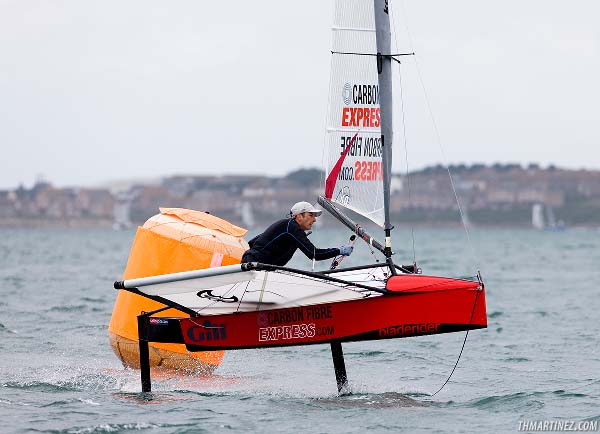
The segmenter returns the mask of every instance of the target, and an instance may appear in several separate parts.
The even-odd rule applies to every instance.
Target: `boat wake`
[[[359,408],[395,408],[418,407],[428,407],[436,404],[434,402],[416,399],[426,395],[418,394],[405,394],[394,392],[384,392],[382,393],[365,393],[345,395],[337,398],[319,398],[315,400],[316,405],[332,408],[346,408],[350,409]]]

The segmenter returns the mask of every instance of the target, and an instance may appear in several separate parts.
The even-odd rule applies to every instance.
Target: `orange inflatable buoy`
[[[130,279],[240,263],[242,254],[249,248],[243,237],[247,231],[213,215],[203,212],[179,208],[160,208],[160,213],[147,220],[142,227],[138,227],[124,274],[122,279]],[[165,307],[160,303],[126,291],[119,291],[108,329],[111,346],[125,366],[139,368],[139,352],[137,326],[137,314]],[[150,365],[163,367],[201,374],[210,374],[220,363],[223,357],[224,351],[201,352],[189,353],[183,344],[150,343]],[[185,317],[190,316],[173,308],[156,314],[158,316],[178,316]]]

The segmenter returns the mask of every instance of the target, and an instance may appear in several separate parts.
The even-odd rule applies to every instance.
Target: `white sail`
[[[534,229],[552,231],[561,231],[566,228],[565,224],[562,220],[557,221],[552,207],[548,205],[541,203],[535,203],[532,207],[532,225]]]
[[[377,53],[374,11],[373,1],[357,0],[337,0],[335,6],[333,32],[333,42],[326,141],[326,174],[325,197],[370,219],[381,226],[384,226],[384,197],[378,74],[377,69],[377,58],[372,55],[359,55]]]
[[[543,205],[539,203],[535,203],[532,207],[532,224],[533,228],[540,230],[542,229],[546,226],[543,211]]]

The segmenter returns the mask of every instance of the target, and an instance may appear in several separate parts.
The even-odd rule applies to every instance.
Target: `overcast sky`
[[[101,185],[111,180],[159,177],[172,174],[215,174],[254,173],[281,175],[300,167],[321,167],[329,76],[332,5],[330,1],[182,1],[0,0],[0,189],[29,186],[40,176],[58,186]],[[399,51],[416,51],[416,58],[404,58],[402,64],[405,104],[408,163],[411,170],[438,163],[509,162],[551,164],[571,168],[600,169],[600,1],[505,0],[499,1],[391,0]],[[406,170],[402,129],[397,129],[393,171]],[[443,146],[441,151],[417,74],[417,62]]]

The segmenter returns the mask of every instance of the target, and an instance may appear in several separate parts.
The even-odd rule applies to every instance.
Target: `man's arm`
[[[308,238],[306,233],[294,222],[290,224],[289,233],[294,239],[297,246],[309,259],[322,260],[330,259],[340,255],[340,248],[332,248],[322,249],[316,248]]]
[[[252,248],[255,242],[261,234],[257,235],[250,240],[248,242],[249,247]]]

